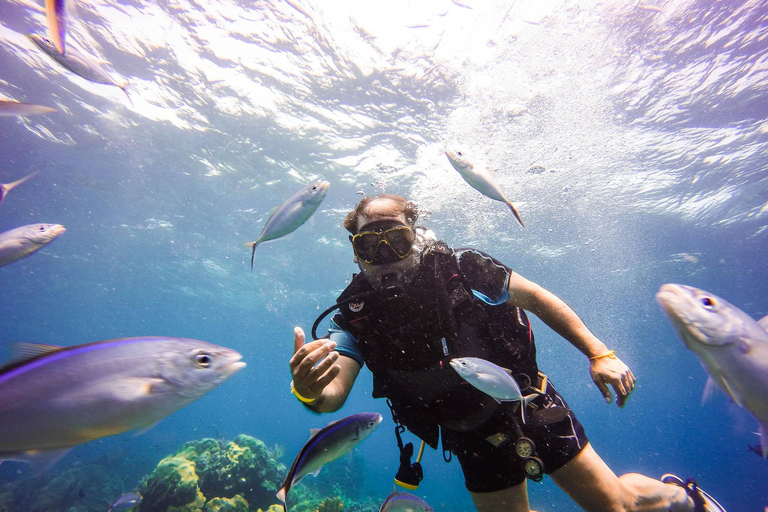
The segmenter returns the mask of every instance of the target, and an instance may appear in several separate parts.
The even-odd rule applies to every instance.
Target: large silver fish
[[[474,357],[452,358],[449,363],[461,377],[474,387],[493,398],[499,403],[506,401],[521,401],[521,414],[523,423],[525,423],[525,405],[539,395],[535,394],[523,396],[519,386],[513,377],[504,369],[493,363],[483,359]]]
[[[337,459],[352,450],[354,446],[368,437],[382,421],[382,416],[377,413],[358,413],[332,422],[321,429],[312,429],[310,437],[294,460],[282,487],[277,493],[277,497],[282,503],[287,512],[287,495],[292,486],[296,484],[309,473],[316,477],[323,465]]]
[[[34,172],[20,179],[10,183],[0,183],[0,204],[6,198],[9,191],[22,183],[35,176],[39,172]]]
[[[132,430],[149,428],[161,419],[200,398],[246,365],[237,351],[194,339],[162,337],[139,337],[104,341],[63,348],[30,344],[19,344],[27,357],[0,368],[0,459],[33,461],[34,452],[43,452],[51,457],[79,444]]]
[[[255,249],[260,243],[282,237],[294,231],[307,221],[317,209],[327,193],[329,186],[328,181],[317,181],[304,187],[272,212],[265,225],[258,239],[253,242],[248,242],[244,245],[251,247],[252,252],[251,259],[251,269],[253,269]]]
[[[709,377],[705,391],[705,399],[717,385],[736,403],[750,412],[759,422],[763,457],[768,457],[768,315],[757,322],[738,308],[710,293],[693,287],[675,284],[664,284],[656,295],[656,299],[668,316],[678,335],[687,347],[697,355]]]
[[[113,85],[123,90],[130,103],[132,103],[127,91],[128,83],[123,81],[117,82],[102,66],[89,56],[70,47],[63,54],[59,51],[54,43],[44,36],[30,34],[28,37],[32,40],[34,44],[50,57],[67,69],[81,77],[92,82],[107,85]]]
[[[379,512],[433,512],[433,508],[419,497],[407,492],[399,492],[396,487],[387,497],[380,507]]]
[[[56,224],[31,224],[9,230],[0,234],[0,267],[28,256],[51,242],[64,233],[66,230],[62,225]]]
[[[54,113],[58,111],[52,108],[40,105],[24,103],[6,100],[0,100],[0,117],[9,117],[13,116],[20,117]]]
[[[478,165],[474,165],[461,151],[446,150],[445,153],[453,167],[457,170],[466,182],[485,196],[504,203],[510,208],[517,221],[518,221],[523,228],[524,224],[514,205],[506,198],[500,189],[490,171]]]

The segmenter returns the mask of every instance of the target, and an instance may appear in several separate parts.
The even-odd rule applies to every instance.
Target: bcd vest
[[[401,293],[394,294],[385,290],[377,294],[362,274],[355,275],[351,283],[338,298],[338,303],[358,294],[366,294],[362,299],[342,306],[333,320],[357,339],[366,364],[373,374],[373,394],[375,398],[388,397],[399,422],[434,448],[438,447],[439,427],[463,431],[472,430],[485,422],[499,406],[493,399],[468,384],[448,364],[451,358],[472,356],[485,359],[510,370],[520,383],[525,380],[524,373],[534,383],[538,373],[533,335],[525,311],[509,304],[490,305],[472,295],[471,285],[462,278],[453,250],[440,243],[425,253],[416,275]]]

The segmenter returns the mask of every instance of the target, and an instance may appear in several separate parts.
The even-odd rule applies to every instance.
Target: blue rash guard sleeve
[[[474,296],[490,305],[500,305],[509,299],[508,285],[511,274],[511,269],[491,256],[476,249],[464,248],[456,250],[454,254],[460,271],[470,285]]]
[[[362,367],[364,364],[364,357],[358,346],[358,340],[350,333],[340,328],[335,321],[331,320],[329,331],[329,338],[336,343],[335,351],[342,355],[353,359]]]

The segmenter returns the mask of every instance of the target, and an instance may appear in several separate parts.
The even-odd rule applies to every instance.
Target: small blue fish
[[[118,498],[109,508],[106,512],[127,512],[133,509],[141,503],[142,497],[138,492],[129,492]]]
[[[39,172],[34,172],[16,181],[9,183],[5,184],[0,182],[0,204],[6,198],[9,191],[22,183],[35,176]]]
[[[95,83],[115,86],[122,89],[131,104],[133,104],[127,90],[128,85],[127,82],[118,82],[91,57],[72,48],[67,49],[66,54],[62,53],[57,49],[56,45],[47,38],[39,35],[31,34],[28,37],[33,43],[45,53],[65,68],[85,79]]]
[[[252,249],[251,268],[253,271],[255,249],[260,243],[282,237],[294,231],[307,221],[321,204],[329,188],[329,183],[325,181],[317,181],[304,187],[273,211],[266,223],[259,238],[253,242],[248,242],[244,244]]]
[[[379,512],[433,512],[433,508],[419,497],[407,492],[399,492],[396,487],[387,497],[380,507]]]
[[[310,438],[297,455],[291,467],[282,487],[277,494],[277,498],[282,502],[286,512],[288,510],[286,501],[289,490],[304,477],[309,474],[316,476],[324,465],[338,458],[352,450],[354,446],[368,437],[382,421],[382,416],[377,413],[358,413],[330,423],[321,429],[312,429]]]
[[[202,397],[245,366],[239,353],[231,349],[193,339],[162,337],[139,337],[104,341],[68,347],[58,347],[26,343],[17,345],[18,359],[0,368],[0,459],[16,460],[51,464],[67,450],[76,445],[131,430],[147,429],[163,418]]]
[[[515,380],[507,371],[495,364],[483,359],[474,357],[452,358],[449,363],[459,375],[474,387],[490,396],[499,403],[506,401],[522,401],[521,410],[522,420],[525,424],[525,404],[536,398],[538,394],[523,396],[519,386]]]
[[[22,117],[52,113],[56,113],[58,111],[52,108],[40,105],[24,103],[6,100],[0,100],[0,117],[9,117],[13,116],[18,117]]]
[[[54,240],[67,230],[61,225],[57,224],[30,224],[6,231],[0,234],[0,267],[28,256],[40,249]]]
[[[453,167],[458,171],[464,180],[474,188],[487,197],[505,203],[511,210],[516,219],[523,228],[524,224],[514,205],[506,198],[496,182],[491,172],[483,167],[474,164],[460,151],[445,150],[445,153]]]

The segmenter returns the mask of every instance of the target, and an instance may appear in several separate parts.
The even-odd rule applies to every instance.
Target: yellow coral
[[[273,504],[265,511],[259,508],[256,512],[283,512],[283,506],[279,504]]]
[[[343,512],[343,503],[340,497],[335,497],[323,500],[320,504],[316,512]]]

